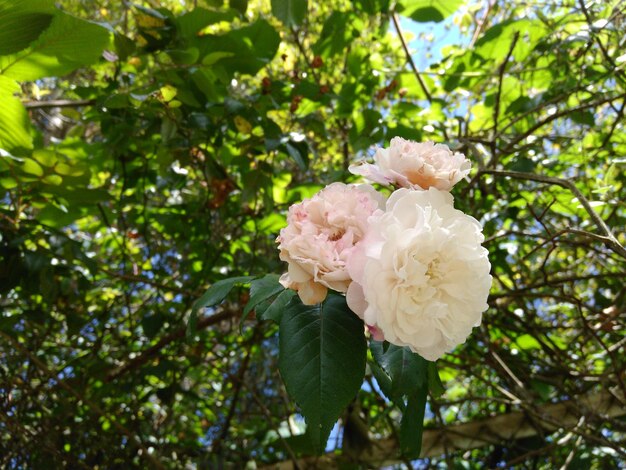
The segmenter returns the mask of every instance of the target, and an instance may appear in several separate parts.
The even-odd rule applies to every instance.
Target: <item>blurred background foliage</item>
[[[9,468],[251,468],[274,464],[280,468],[412,466],[419,468],[619,468],[624,462],[626,256],[625,252],[626,84],[626,5],[621,1],[371,0],[316,2],[301,0],[153,0],[140,2],[0,0],[0,466]],[[287,398],[277,371],[276,325],[242,314],[249,297],[244,281],[218,306],[200,311],[192,329],[186,327],[192,306],[208,287],[224,278],[283,272],[274,242],[289,206],[334,181],[354,181],[346,166],[394,137],[445,142],[474,161],[471,180],[455,188],[455,205],[483,223],[494,279],[489,311],[468,342],[437,362],[446,392],[428,401],[425,432],[440,432],[439,452],[425,447],[423,459],[410,462],[397,453],[398,410],[384,399],[370,371],[355,402],[333,432],[323,461],[308,456],[303,422],[294,403]],[[475,433],[463,444],[453,426],[518,412],[524,420]],[[434,23],[455,31],[456,43],[431,56],[433,35],[402,32],[402,27],[423,31]],[[561,420],[545,416],[546,405],[568,403]]]

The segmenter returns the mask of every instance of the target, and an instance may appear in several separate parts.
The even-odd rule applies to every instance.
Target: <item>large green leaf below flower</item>
[[[437,385],[438,391],[441,387],[438,378],[434,364],[427,361],[417,354],[412,352],[406,347],[391,345],[385,350],[382,342],[371,341],[370,347],[373,356],[381,370],[377,370],[375,363],[373,370],[382,390],[403,412],[399,436],[401,453],[408,458],[418,458],[421,451],[423,424],[429,384],[429,374],[434,376],[430,381]]]
[[[323,303],[311,306],[304,305],[295,297],[287,306],[281,320],[280,329],[280,347],[279,368],[288,392],[299,405],[307,423],[307,431],[316,450],[322,451],[332,428],[343,410],[357,394],[364,376],[367,349],[362,321],[348,309],[344,297],[331,294]]]

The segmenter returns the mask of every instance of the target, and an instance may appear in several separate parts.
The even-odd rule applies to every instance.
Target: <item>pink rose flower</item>
[[[368,218],[375,212],[384,206],[384,197],[369,185],[348,185],[341,183],[333,183],[312,197],[290,207],[287,219],[288,226],[282,229],[278,238],[280,259],[288,263],[288,272],[281,277],[280,281],[285,287],[296,290],[304,304],[312,305],[323,301],[329,288],[339,292],[346,292],[351,282],[346,266],[351,252],[362,239],[368,228]]]
[[[398,187],[426,190],[432,187],[441,190],[448,191],[469,173],[471,165],[463,154],[451,151],[447,145],[430,142],[419,143],[396,137],[391,140],[389,148],[379,148],[374,157],[375,164],[364,163],[359,165],[351,165],[348,170],[354,174],[362,176],[371,181],[385,185],[393,184]]]

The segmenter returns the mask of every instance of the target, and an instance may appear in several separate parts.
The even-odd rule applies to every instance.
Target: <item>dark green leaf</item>
[[[223,301],[236,284],[244,283],[249,281],[254,278],[251,276],[240,276],[238,277],[228,278],[216,282],[212,285],[207,290],[194,304],[192,308],[194,311],[198,311],[199,309],[216,305]]]
[[[425,383],[422,387],[409,394],[406,408],[403,413],[400,428],[400,448],[402,455],[410,459],[417,459],[420,455],[422,444],[423,426],[428,389]]]
[[[147,315],[142,318],[141,323],[144,332],[149,339],[154,338],[161,330],[165,321],[165,317],[160,313],[154,313],[156,314]]]
[[[197,331],[198,315],[198,310],[193,309],[190,314],[189,318],[188,318],[185,332],[185,336],[187,341],[191,341],[195,335]]]
[[[351,40],[350,35],[351,28],[347,27],[351,22],[352,17],[349,12],[345,12],[333,11],[324,24],[320,38],[313,47],[314,54],[324,57],[331,56],[343,52]]]
[[[428,362],[428,388],[434,397],[439,397],[446,391],[441,381],[437,368],[436,362]]]
[[[401,3],[404,8],[400,14],[409,17],[415,21],[420,22],[440,22],[455,12],[459,6],[463,4],[465,0],[405,0]]]
[[[344,297],[330,294],[323,303],[311,306],[303,305],[295,296],[287,307],[281,319],[279,342],[280,346],[279,367],[288,392],[298,403],[307,422],[307,432],[311,437],[315,449],[319,452],[323,450],[331,429],[343,410],[356,395],[361,385],[365,371],[366,345],[362,321],[348,309]]]
[[[298,166],[302,171],[306,171],[308,167],[308,149],[306,143],[302,142],[298,142],[290,141],[285,144],[285,148],[290,157],[295,161]]]
[[[390,398],[396,401],[400,400],[402,396],[411,394],[428,383],[428,362],[417,354],[412,352],[406,347],[401,347],[391,344],[385,353],[383,350],[383,342],[371,341],[370,346],[371,351],[374,358],[377,362],[388,375],[391,381],[391,394]]]
[[[199,7],[188,13],[176,18],[175,21],[181,36],[188,38],[194,37],[196,35],[207,26],[224,21],[229,22],[233,20],[235,15],[233,12],[227,11],[213,11]]]
[[[221,36],[208,35],[197,38],[196,43],[199,49],[201,58],[213,53],[221,53],[219,63],[230,73],[240,72],[253,75],[272,60],[280,43],[280,36],[266,20],[260,19],[249,26],[233,30]]]
[[[240,14],[244,15],[246,13],[248,6],[248,0],[229,0],[229,5],[231,9],[237,10]]]
[[[0,12],[0,23],[2,26],[0,29],[0,55],[4,55],[16,53],[25,48],[41,34],[50,24],[53,17],[51,14],[39,13],[14,13],[8,12]]]
[[[244,310],[245,315],[259,303],[270,298],[275,295],[281,292],[285,289],[279,282],[280,275],[275,274],[268,274],[262,278],[252,281],[250,289],[250,298]]]
[[[171,58],[174,63],[180,65],[189,65],[194,63],[198,60],[199,56],[199,52],[197,48],[193,47],[186,49],[180,49],[172,50],[168,51],[168,54]]]
[[[300,26],[306,17],[308,5],[308,0],[271,0],[272,14],[286,26],[291,27]]]
[[[276,298],[265,310],[260,317],[261,320],[271,320],[279,324],[286,306],[296,293],[294,290],[286,289],[279,294]]]

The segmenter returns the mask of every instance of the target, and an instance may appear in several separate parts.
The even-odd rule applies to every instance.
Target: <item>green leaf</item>
[[[188,319],[186,327],[185,334],[186,341],[190,342],[193,338],[197,331],[198,315],[198,311],[194,309],[191,313]]]
[[[286,289],[280,293],[261,315],[257,316],[262,320],[271,320],[279,324],[286,306],[296,293],[294,290]]]
[[[400,401],[402,396],[411,394],[428,383],[428,362],[417,354],[410,351],[408,347],[402,347],[391,344],[385,352],[383,352],[383,343],[376,341],[370,341],[370,349],[374,358],[377,362],[388,375],[391,381],[391,394],[390,398],[395,401]]]
[[[14,97],[13,93],[19,91],[19,86],[12,80],[0,76],[0,117],[0,148],[10,151],[17,148],[31,149],[33,147],[30,133],[31,125],[29,117],[27,112],[20,100]]]
[[[231,52],[215,52],[208,54],[203,58],[202,63],[204,65],[212,65],[216,63],[222,59],[225,58],[233,57],[235,54]]]
[[[190,38],[196,35],[206,27],[210,25],[224,21],[227,22],[232,22],[235,16],[232,12],[228,11],[224,12],[214,11],[199,7],[188,13],[176,18],[175,23],[181,36],[188,38]]]
[[[199,52],[197,48],[192,47],[187,49],[176,49],[167,51],[173,62],[178,65],[190,65],[194,63],[198,60],[199,56]]]
[[[520,36],[515,45],[513,52],[513,56],[517,61],[521,61],[527,57],[540,38],[549,33],[547,27],[539,20],[533,20],[523,19],[521,20],[510,20],[504,21],[488,29],[485,33],[476,43],[475,48],[475,52],[486,59],[493,59],[496,63],[500,63],[507,55],[515,35],[519,34]]]
[[[300,170],[305,171],[307,170],[309,161],[308,158],[308,145],[304,142],[299,142],[292,141],[285,143],[285,148],[290,157],[294,160],[300,169]]]
[[[43,176],[44,172],[42,168],[38,163],[31,159],[25,159],[24,163],[22,167],[22,170],[26,173],[39,177]]]
[[[81,211],[75,207],[70,207],[70,210],[63,210],[49,203],[36,215],[36,219],[43,224],[53,227],[62,227],[70,224],[81,217]]]
[[[570,118],[575,122],[579,124],[582,124],[594,127],[595,123],[594,112],[581,110],[579,111],[575,111],[569,114]]]
[[[158,312],[157,313],[144,316],[141,320],[141,324],[144,332],[148,338],[152,339],[160,332],[166,320],[164,315]]]
[[[224,67],[230,73],[240,72],[253,75],[270,62],[277,52],[280,41],[280,36],[266,20],[260,19],[249,26],[232,30],[222,36],[208,35],[197,38],[195,44],[199,48],[201,57],[216,53],[230,53],[230,56],[222,56],[219,61],[219,65]]]
[[[42,165],[48,167],[53,167],[58,160],[56,153],[54,151],[43,149],[38,149],[33,151],[32,158]]]
[[[248,7],[248,0],[229,0],[229,7],[234,10],[236,10],[244,16],[246,12]]]
[[[417,459],[420,455],[422,444],[423,427],[427,397],[428,387],[424,385],[409,395],[406,407],[403,413],[399,432],[400,450],[402,455],[410,459]]]
[[[415,21],[420,22],[440,22],[455,12],[466,0],[405,0],[401,3],[404,8],[400,14],[409,17]]]
[[[56,186],[60,185],[63,181],[61,177],[57,175],[47,175],[42,178],[42,182]]]
[[[389,398],[392,394],[391,389],[392,385],[390,377],[386,374],[384,370],[375,362],[370,362],[370,369],[380,388],[384,395]],[[395,404],[404,409],[401,405],[405,404],[401,401]]]
[[[383,342],[370,341],[370,347],[373,356],[383,371],[376,371],[376,367],[372,368],[383,393],[395,403],[403,412],[400,429],[400,448],[403,455],[409,458],[418,458],[421,450],[423,423],[427,396],[431,381],[431,370],[436,364],[427,361],[417,354],[412,352],[406,347],[401,347],[391,344],[385,351]],[[406,403],[402,397],[408,396]],[[433,386],[437,392],[436,384]],[[435,368],[433,373],[437,373]]]
[[[192,307],[192,311],[197,311],[202,308],[213,306],[223,301],[236,284],[244,283],[249,281],[254,278],[251,276],[240,276],[238,277],[228,278],[216,282],[208,288],[206,292],[196,301]]]
[[[288,392],[299,405],[307,423],[307,433],[311,438],[315,449],[319,452],[323,450],[331,430],[343,410],[356,395],[362,383],[365,371],[366,345],[362,321],[348,309],[344,297],[330,294],[323,303],[311,306],[303,305],[295,296],[288,305],[280,323],[279,346],[279,368]]]
[[[428,388],[434,397],[438,397],[445,393],[445,389],[442,383],[438,372],[436,362],[428,362]]]
[[[308,0],[271,0],[272,14],[286,26],[291,27],[300,26],[306,17],[308,6]]]
[[[110,34],[105,28],[90,22],[82,20],[67,14],[59,13],[54,18],[51,24],[28,49],[8,56],[0,57],[0,74],[21,81],[34,80],[49,76],[62,76],[81,66],[93,63],[99,58],[102,51],[110,41]]]
[[[314,54],[319,55],[325,58],[339,53],[343,53],[351,40],[350,31],[352,30],[346,26],[351,24],[354,18],[350,12],[342,12],[334,10],[324,23],[320,37],[313,47]],[[348,82],[344,82],[345,87]]]
[[[0,55],[4,55],[16,53],[25,48],[33,41],[49,26],[56,10],[51,2],[44,0],[23,0],[19,1],[11,0],[0,0],[0,40]]]
[[[526,350],[531,349],[541,349],[541,344],[536,338],[529,334],[525,334],[520,336],[515,339],[515,343],[522,349]]]
[[[250,298],[243,311],[244,317],[255,307],[260,303],[279,293],[285,289],[278,281],[279,280],[279,276],[275,274],[268,274],[262,278],[252,281],[250,289]]]

